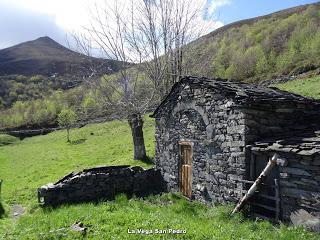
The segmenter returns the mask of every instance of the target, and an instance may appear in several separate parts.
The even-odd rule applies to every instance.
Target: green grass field
[[[304,79],[299,79],[279,84],[273,85],[276,87],[282,90],[284,90],[298,94],[316,99],[320,99],[320,76],[316,76],[316,77]]]
[[[145,239],[276,239],[319,239],[319,236],[306,231],[300,228],[291,228],[284,225],[274,226],[266,221],[255,221],[246,219],[239,214],[232,218],[227,217],[233,206],[209,207],[197,202],[189,202],[178,194],[164,194],[160,196],[153,196],[146,199],[128,199],[123,195],[118,196],[115,201],[103,202],[96,204],[84,203],[86,204],[66,205],[53,209],[43,208],[37,204],[36,188],[49,182],[54,182],[69,172],[99,165],[110,165],[127,164],[148,167],[152,165],[132,160],[132,146],[131,133],[126,122],[114,121],[108,123],[88,125],[80,129],[72,130],[71,134],[72,144],[66,143],[66,131],[59,131],[43,136],[32,137],[21,141],[11,137],[1,135],[0,140],[3,144],[0,148],[0,178],[4,180],[2,192],[2,203],[6,211],[0,220],[0,239]],[[154,123],[152,119],[147,118],[145,122],[145,136],[147,151],[150,157],[154,157]],[[153,235],[140,235],[128,234],[128,230],[139,229],[160,229],[170,231],[167,229],[179,229],[186,230],[186,234],[175,235],[168,233]],[[11,217],[10,208],[17,203],[26,209],[26,213],[18,219]],[[88,229],[86,236],[70,230],[69,226],[80,220]]]

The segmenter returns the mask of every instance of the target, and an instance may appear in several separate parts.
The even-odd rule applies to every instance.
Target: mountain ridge
[[[304,11],[307,7],[312,6],[320,6],[320,1],[316,3],[306,4],[289,8],[281,10],[264,15],[254,17],[246,19],[239,20],[225,25],[199,38],[199,39],[207,37],[212,37],[216,35],[233,27],[237,27],[241,26],[245,24],[251,24],[255,22],[260,20],[279,16],[283,17],[288,16],[292,14],[297,13]]]
[[[89,75],[89,64],[103,65],[103,73],[112,73],[118,71],[120,68],[120,62],[115,60],[103,59],[99,58],[89,57],[71,50],[58,43],[49,37],[45,36],[29,41],[25,42],[0,50],[0,75],[5,75],[18,74],[31,76],[34,75],[39,75],[50,76],[54,74],[58,74],[62,75],[67,74],[74,74],[80,76]]]

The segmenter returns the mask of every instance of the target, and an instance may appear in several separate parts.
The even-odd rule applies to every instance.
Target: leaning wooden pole
[[[247,202],[250,199],[261,184],[268,175],[272,169],[276,164],[278,156],[278,154],[274,154],[269,160],[266,166],[259,176],[255,181],[243,198],[241,199],[234,209],[231,214],[232,215],[241,210],[243,207]]]

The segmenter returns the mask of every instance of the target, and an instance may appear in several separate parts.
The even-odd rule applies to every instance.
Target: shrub
[[[77,116],[75,112],[71,109],[70,108],[68,109],[63,109],[58,116],[58,122],[60,127],[65,128],[66,128],[67,132],[67,142],[70,142],[70,130],[75,124],[77,120]]]

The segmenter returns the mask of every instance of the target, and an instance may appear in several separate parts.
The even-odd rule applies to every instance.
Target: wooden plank
[[[183,174],[184,172],[183,177],[183,186],[184,190],[183,194],[186,195],[186,186],[187,188],[186,183],[186,173],[185,164],[183,167]]]
[[[181,175],[180,190],[183,195],[183,182],[184,178],[183,173],[184,175],[183,166],[182,164],[181,167],[181,171],[180,175]]]
[[[191,172],[192,174],[191,170],[191,166],[189,164],[188,169],[188,197],[191,197],[192,189],[192,177]]]
[[[185,196],[189,197],[188,196],[189,192],[188,177],[188,167],[189,166],[185,165]]]
[[[186,167],[184,164],[184,194],[186,197],[187,193],[187,187],[186,180],[187,174]]]
[[[179,143],[180,145],[181,166],[180,169],[180,190],[183,195],[190,198],[191,197],[192,189],[192,172],[191,168],[192,156],[192,144],[184,145],[183,143]]]

